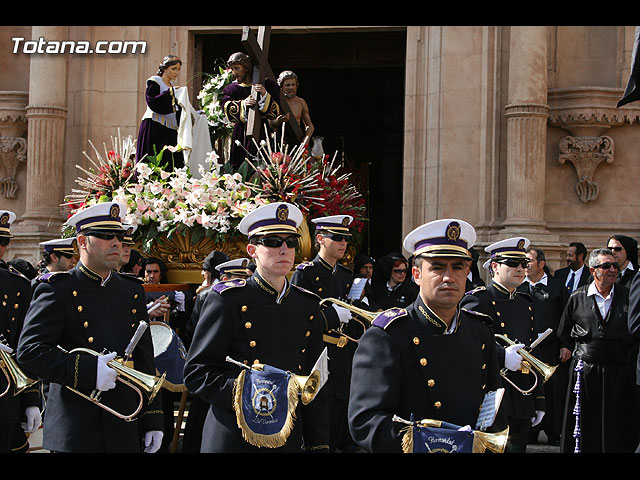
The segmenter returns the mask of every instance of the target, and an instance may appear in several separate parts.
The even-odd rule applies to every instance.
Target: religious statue
[[[282,95],[280,100],[287,103],[290,110],[294,117],[296,122],[304,133],[305,138],[303,143],[307,143],[311,139],[315,128],[311,120],[308,106],[306,101],[297,95],[297,91],[300,85],[298,77],[295,73],[289,70],[286,70],[280,73],[277,82],[280,87]],[[289,143],[294,144],[299,143],[286,122],[285,124],[285,137]],[[289,119],[290,113],[283,115],[288,123]]]
[[[232,70],[235,80],[224,89],[222,101],[222,108],[228,120],[234,124],[232,140],[231,156],[230,160],[234,169],[239,168],[247,154],[255,155],[257,149],[250,132],[246,131],[249,109],[257,109],[261,115],[262,122],[272,129],[278,128],[285,120],[284,116],[280,115],[279,98],[279,88],[276,82],[266,78],[264,83],[253,83],[252,78],[253,66],[249,56],[240,51],[231,55],[227,61],[228,67]],[[261,125],[260,135],[265,135],[264,129]],[[260,140],[256,138],[258,145]]]
[[[147,106],[140,125],[136,150],[136,161],[141,161],[147,156],[155,156],[161,153],[160,166],[168,171],[188,165],[192,171],[197,171],[199,165],[204,164],[206,156],[212,149],[207,123],[207,119],[203,112],[196,111],[189,100],[187,87],[179,87],[174,84],[181,70],[182,62],[180,58],[174,55],[166,55],[160,65],[157,74],[147,80],[145,95]]]
[[[178,146],[178,131],[182,109],[176,100],[175,87],[173,83],[178,77],[182,64],[181,59],[174,55],[168,55],[163,58],[156,74],[147,79],[145,95],[147,108],[140,124],[137,144],[136,161],[141,161],[146,155],[155,156],[166,146]],[[170,169],[184,167],[184,158],[181,151],[172,152],[170,151],[163,155],[163,164]]]

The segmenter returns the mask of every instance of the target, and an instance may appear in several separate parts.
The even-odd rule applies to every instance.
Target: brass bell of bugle
[[[0,348],[0,366],[7,380],[7,388],[0,395],[1,398],[8,393],[12,385],[14,388],[14,396],[19,394],[30,387],[37,383],[37,381],[30,378],[21,370],[12,354]]]
[[[474,431],[473,453],[483,453],[488,450],[494,453],[504,453],[508,441],[509,429],[507,425],[506,429],[500,432],[492,433],[481,431]]]
[[[309,404],[315,397],[319,390],[320,382],[320,373],[317,369],[307,376],[292,375],[298,384],[300,389],[301,400],[304,405]]]
[[[531,366],[535,377],[535,384],[530,388],[525,390],[519,387],[506,376],[505,368],[500,372],[503,377],[522,394],[529,395],[537,387],[538,376],[541,376],[543,382],[547,382],[555,372],[557,367],[548,365],[537,358],[524,348],[522,348],[517,352],[523,359],[527,366]],[[517,343],[502,334],[495,334],[495,337],[510,346]]]

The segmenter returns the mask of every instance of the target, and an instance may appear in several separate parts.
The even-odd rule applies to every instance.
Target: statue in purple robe
[[[157,74],[147,79],[145,95],[147,107],[139,128],[136,150],[136,162],[143,160],[145,155],[154,156],[162,150],[165,146],[176,147],[178,142],[178,131],[182,110],[175,97],[175,87],[172,83],[177,79],[182,63],[181,59],[174,55],[167,55],[163,60],[159,67]],[[161,164],[166,170],[184,167],[184,159],[181,151],[172,151],[168,149],[163,153]]]

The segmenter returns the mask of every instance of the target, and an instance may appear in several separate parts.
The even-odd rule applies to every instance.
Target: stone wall
[[[639,198],[635,193],[640,166],[636,150],[640,134],[637,121],[640,106],[614,107],[628,80],[635,27],[525,26],[407,26],[403,203],[403,234],[434,218],[461,217],[477,227],[480,247],[507,236],[526,235],[545,250],[553,269],[563,264],[565,245],[572,240],[583,240],[589,248],[602,245],[610,233],[640,234]],[[163,56],[177,53],[185,62],[177,84],[190,86],[193,101],[197,93],[200,51],[194,39],[198,33],[241,33],[241,26],[111,26],[5,27],[0,31],[0,49],[12,51],[14,37],[37,38],[41,36],[73,41],[126,40],[147,42],[145,54],[8,55],[5,73],[0,76],[0,112],[16,107],[28,121],[28,132],[16,134],[28,141],[27,162],[18,161],[15,174],[17,186],[15,198],[2,197],[2,206],[15,211],[22,220],[16,224],[17,235],[7,254],[8,259],[19,256],[33,260],[38,256],[37,242],[56,236],[65,214],[59,206],[65,194],[75,187],[77,164],[88,165],[81,151],[89,149],[88,139],[100,147],[118,133],[135,136],[144,108],[144,80],[154,74]],[[578,150],[583,158],[606,156],[592,171],[582,196],[575,188],[580,179],[574,161]],[[603,142],[589,142],[585,137],[604,138],[612,146],[610,155],[599,150]],[[272,27],[275,35],[279,30],[320,29],[330,32],[333,27]],[[3,136],[12,136],[5,121]],[[370,30],[384,27],[352,27]]]

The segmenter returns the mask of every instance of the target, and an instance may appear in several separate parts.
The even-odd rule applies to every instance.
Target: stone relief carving
[[[0,192],[4,197],[12,199],[16,198],[16,193],[18,189],[18,185],[16,181],[16,175],[17,167],[19,162],[26,162],[27,156],[27,144],[25,139],[21,137],[0,136]]]
[[[0,195],[10,199],[15,199],[19,186],[16,180],[16,175],[19,163],[27,161],[27,142],[25,138],[27,133],[27,118],[25,112],[28,96],[28,92],[12,91],[0,91]]]
[[[575,167],[578,177],[578,181],[575,187],[576,193],[582,202],[586,203],[595,200],[599,194],[599,186],[593,179],[595,171],[598,165],[604,162],[608,163],[612,163],[614,159],[614,143],[612,138],[608,136],[592,137],[579,137],[567,136],[560,141],[559,148],[560,151],[558,159],[560,163],[571,162]]]
[[[640,123],[640,110],[636,108],[617,108],[616,104],[622,93],[622,89],[586,86],[550,90],[548,97],[551,112],[549,120],[550,125],[567,131],[571,135],[560,139],[558,161],[562,164],[569,162],[574,165],[578,178],[575,191],[581,201],[586,203],[595,200],[601,191],[594,178],[595,169],[602,163],[614,163],[614,139],[603,133],[627,123]]]

